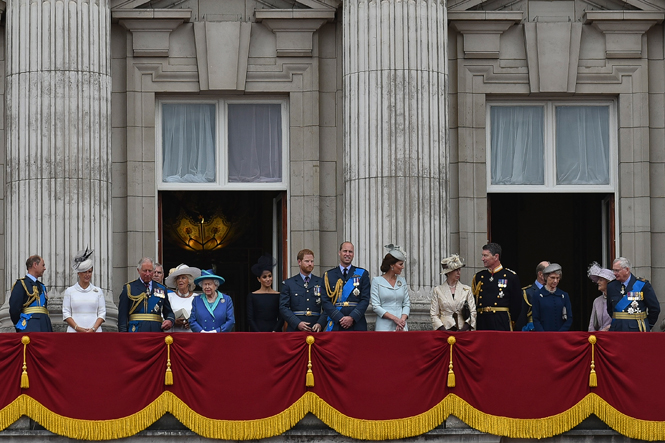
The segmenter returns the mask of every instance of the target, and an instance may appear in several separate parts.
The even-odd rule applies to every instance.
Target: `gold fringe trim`
[[[546,438],[561,434],[573,428],[593,413],[616,431],[630,438],[652,441],[665,440],[665,421],[649,421],[632,418],[619,412],[596,394],[590,393],[570,409],[559,414],[538,419],[519,419],[490,415],[477,410],[455,394],[450,394],[431,409],[415,416],[389,420],[366,420],[349,417],[334,409],[329,404],[312,392],[307,392],[290,407],[274,416],[252,420],[215,420],[199,415],[171,392],[164,392],[156,400],[139,412],[126,417],[110,420],[84,420],[68,418],[52,412],[27,395],[22,395],[0,411],[0,430],[5,429],[25,414],[53,433],[75,439],[86,440],[106,440],[124,438],[134,435],[151,425],[167,412],[172,413],[178,420],[195,433],[206,438],[233,440],[251,440],[273,437],[293,428],[309,411],[337,432],[351,438],[369,440],[399,439],[421,435],[440,425],[450,415],[454,415],[475,429],[486,433],[513,438]]]

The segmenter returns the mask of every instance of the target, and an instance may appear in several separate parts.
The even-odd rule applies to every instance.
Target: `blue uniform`
[[[210,331],[214,330],[218,332],[228,332],[232,330],[235,323],[233,303],[231,297],[218,291],[217,292],[219,300],[215,306],[211,307],[214,315],[209,312],[204,301],[206,294],[196,295],[192,301],[192,307],[191,314],[189,319],[190,327],[193,332]]]
[[[369,305],[371,294],[371,287],[369,275],[366,270],[354,266],[350,266],[345,281],[340,265],[326,272],[328,279],[328,285],[333,292],[338,280],[342,281],[349,296],[343,301],[341,293],[337,302],[333,304],[326,290],[323,291],[322,298],[323,309],[326,316],[330,318],[329,322],[333,324],[327,326],[335,331],[339,330],[344,331],[367,331],[367,323],[365,317],[365,313]],[[347,329],[341,327],[339,321],[345,316],[351,316],[354,321],[353,325]],[[358,290],[358,294],[353,293],[356,288]]]
[[[152,283],[149,295],[146,292],[146,285],[139,279],[124,285],[123,289],[119,297],[118,316],[118,332],[162,332],[161,325],[164,320],[170,320],[175,323],[174,313],[171,308],[167,293],[166,287],[154,281]]]
[[[550,293],[544,286],[534,294],[532,301],[533,323],[535,331],[568,331],[572,324],[572,310],[569,295],[557,287],[555,293]]]
[[[625,285],[618,280],[614,280],[608,283],[607,288],[607,309],[608,313],[613,319],[611,324],[610,331],[636,332],[641,331],[648,332],[655,324],[658,318],[660,310],[660,305],[651,284],[647,281],[642,279],[638,279],[631,273],[630,278]]]
[[[12,288],[9,303],[9,309],[10,317],[15,326],[16,332],[52,332],[52,325],[47,309],[48,296],[45,286],[38,281],[33,281],[30,277],[26,276],[25,278],[19,279],[15,282]]]
[[[534,295],[540,290],[539,286],[534,281],[533,285],[522,288],[522,298],[520,314],[515,326],[515,330],[520,331],[528,331],[533,330],[532,300]]]
[[[287,331],[294,331],[298,330],[298,324],[302,321],[306,322],[310,327],[319,322],[323,330],[327,318],[322,311],[322,295],[325,291],[323,278],[310,274],[310,280],[306,288],[303,278],[301,274],[297,274],[283,282],[280,298],[279,310],[282,317],[288,324]]]

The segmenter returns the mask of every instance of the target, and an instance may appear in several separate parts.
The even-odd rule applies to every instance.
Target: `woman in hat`
[[[211,270],[207,271],[203,270],[200,277],[195,279],[195,284],[199,285],[203,290],[203,294],[194,297],[192,304],[192,309],[189,321],[190,327],[193,332],[215,333],[222,332],[228,332],[232,330],[235,323],[233,304],[231,297],[218,291],[218,287],[225,282],[224,278],[218,276]]]
[[[192,301],[195,294],[194,290],[196,286],[194,280],[201,275],[200,269],[194,267],[190,267],[185,264],[181,264],[171,270],[165,282],[167,287],[175,290],[173,291],[168,291],[168,296],[170,304],[175,316],[175,323],[170,332],[191,332],[190,326],[188,320],[191,314]]]
[[[532,308],[534,331],[568,331],[572,324],[572,313],[569,295],[557,287],[562,277],[562,269],[560,265],[556,263],[552,263],[543,270],[543,275],[545,279],[545,285],[535,293],[532,299]]]
[[[594,301],[588,329],[589,332],[598,331],[608,331],[611,325],[612,319],[607,311],[607,284],[615,279],[614,273],[608,269],[602,268],[597,262],[593,262],[588,269],[588,275],[591,280],[598,285],[598,289],[602,293]]]
[[[475,300],[470,287],[460,282],[461,268],[465,266],[458,254],[441,260],[442,272],[446,277],[446,282],[434,288],[431,299],[430,314],[434,330],[464,331],[475,329],[476,323],[476,309]]]
[[[87,248],[77,253],[72,262],[72,268],[78,277],[78,282],[65,290],[62,307],[63,319],[68,325],[67,332],[102,332],[101,325],[105,320],[106,312],[106,305],[103,293],[101,289],[91,284],[91,280],[93,269],[93,251]]]
[[[251,271],[256,277],[261,286],[258,290],[248,294],[247,303],[247,313],[250,326],[252,332],[280,332],[284,322],[281,318],[279,312],[279,303],[280,293],[272,289],[273,279],[272,271],[276,263],[273,257],[266,254],[259,258],[258,262],[252,266]]]
[[[406,257],[399,247],[391,244],[386,246],[389,252],[385,256],[380,268],[383,274],[373,279],[371,285],[371,302],[373,309],[377,316],[375,331],[408,331],[407,319],[410,313],[410,300],[406,281],[401,275]]]

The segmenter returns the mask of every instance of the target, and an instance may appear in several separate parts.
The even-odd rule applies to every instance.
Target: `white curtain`
[[[215,110],[215,104],[168,104],[164,103],[162,109],[163,172],[162,172],[163,182],[198,183],[208,183],[216,181]]]
[[[609,184],[609,106],[557,106],[556,111],[556,150],[557,184],[564,185],[575,185],[579,184],[598,185]]]
[[[228,182],[282,182],[282,135],[281,104],[228,104]]]
[[[490,110],[491,126],[491,183],[495,185],[544,185],[544,108],[540,106],[492,106]]]

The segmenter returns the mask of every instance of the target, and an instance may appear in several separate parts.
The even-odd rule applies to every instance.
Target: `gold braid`
[[[28,296],[28,298],[27,302],[22,305],[25,307],[29,307],[33,302],[37,301],[39,306],[41,306],[41,301],[39,297],[39,292],[38,283],[36,282],[33,283],[33,291],[31,294],[28,290],[24,279],[20,279],[20,280],[25,291]]]
[[[144,302],[144,312],[147,312],[148,308],[147,303],[148,298],[146,292],[143,292],[135,296],[131,294],[130,288],[130,284],[128,282],[126,285],[127,295],[128,299],[132,301],[132,306],[130,307],[129,314],[132,315],[137,308],[139,303],[142,301]]]
[[[334,306],[337,301],[341,295],[343,287],[343,283],[342,279],[338,279],[335,286],[334,290],[330,289],[329,281],[328,276],[326,271],[324,277],[326,290],[329,297]]]

